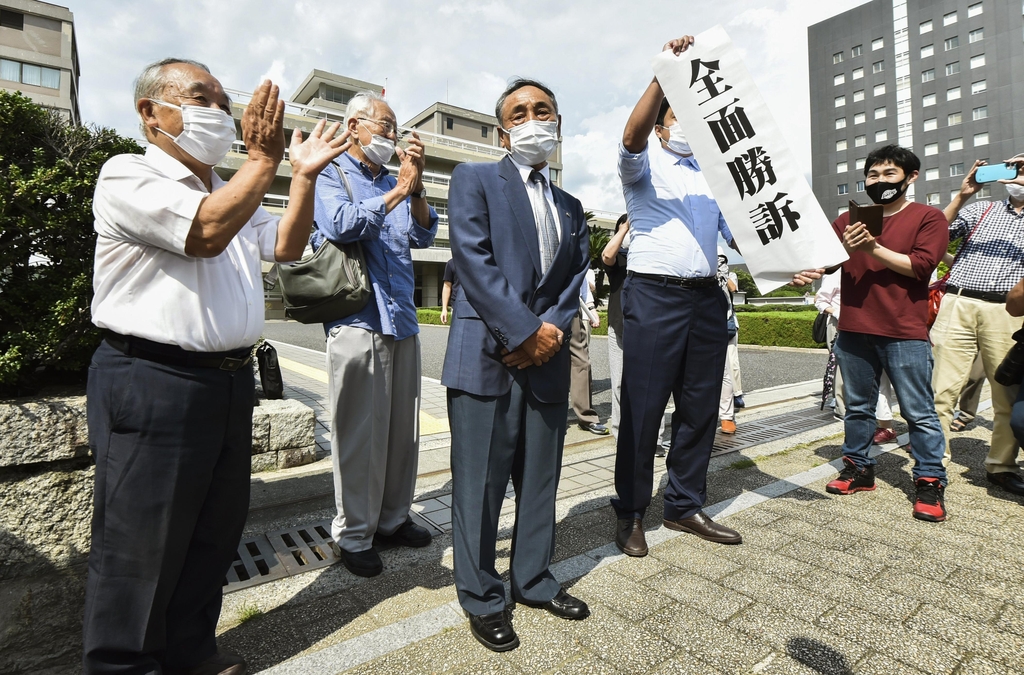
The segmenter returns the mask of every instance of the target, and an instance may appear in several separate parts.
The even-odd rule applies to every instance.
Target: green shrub
[[[812,312],[817,313],[817,309],[813,304],[787,305],[755,305],[746,304],[742,305],[735,305],[734,310],[738,313],[743,313],[747,312],[756,313],[787,312]]]
[[[0,182],[0,395],[23,395],[62,372],[80,379],[101,337],[91,321],[92,279],[95,244],[92,203],[96,180],[104,161],[117,154],[143,152],[134,141],[118,136],[113,130],[71,126],[58,114],[37,105],[19,93],[0,91],[0,175],[5,176]]]
[[[440,315],[441,311],[440,308],[417,308],[418,323],[428,325],[441,325]],[[449,322],[451,318],[451,310],[449,313]]]
[[[810,348],[825,348],[813,342],[812,335],[812,327],[816,313],[806,311],[802,312],[787,311],[769,312],[740,312],[736,314],[739,325],[739,340],[740,344]]]

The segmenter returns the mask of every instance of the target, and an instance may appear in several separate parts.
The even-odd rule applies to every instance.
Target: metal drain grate
[[[732,435],[717,434],[713,447],[712,456],[718,455],[739,450],[784,438],[829,424],[834,421],[831,410],[820,411],[816,406],[789,413],[765,418],[760,420],[745,422],[738,426],[736,434]]]
[[[331,520],[273,532],[266,535],[289,575],[327,566],[341,560],[333,552],[330,544],[332,540],[330,532]]]
[[[237,549],[235,558],[224,582],[224,592],[230,592],[287,576],[288,572],[276,554],[268,539],[262,535],[256,538],[242,541]]]

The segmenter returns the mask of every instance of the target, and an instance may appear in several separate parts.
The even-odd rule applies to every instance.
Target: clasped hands
[[[859,222],[846,226],[843,235],[843,242],[848,254],[858,250],[869,254],[878,246],[876,238],[869,232],[865,224]]]
[[[565,334],[553,324],[544,322],[538,330],[513,351],[503,348],[502,352],[505,365],[517,368],[521,370],[530,366],[539,366],[548,361],[560,350]]]

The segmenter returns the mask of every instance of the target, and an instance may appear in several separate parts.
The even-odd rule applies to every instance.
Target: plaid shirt
[[[968,236],[991,204],[990,209],[981,224],[966,243],[961,245],[961,251],[953,267],[948,283],[964,289],[987,292],[1008,293],[1024,276],[1024,211],[1017,213],[1010,204],[1009,198],[999,202],[979,201],[966,206],[950,226],[949,231],[950,240]]]

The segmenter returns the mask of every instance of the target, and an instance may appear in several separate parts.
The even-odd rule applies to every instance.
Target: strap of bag
[[[354,194],[349,180],[345,171],[343,171],[338,163],[332,160],[331,164],[334,166],[345,189],[350,202],[354,203]]]
[[[988,208],[983,213],[975,225],[968,234],[959,248],[942,281],[948,280],[952,270],[959,258],[966,248],[966,246],[985,218],[994,206],[996,202],[991,202]]]

